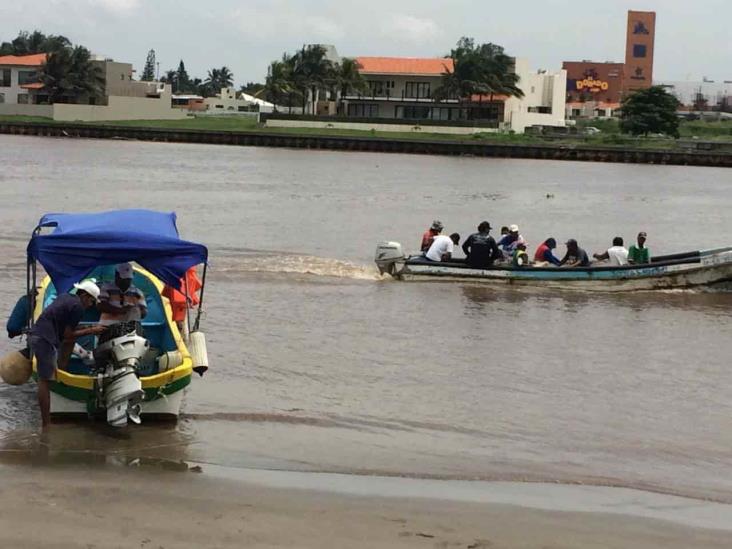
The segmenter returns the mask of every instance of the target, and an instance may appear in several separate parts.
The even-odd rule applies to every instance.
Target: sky
[[[732,0],[588,0],[514,0],[509,2],[484,0],[374,0],[358,2],[335,0],[46,0],[36,3],[0,0],[0,42],[14,38],[20,30],[40,30],[47,34],[61,34],[99,54],[133,64],[140,75],[149,49],[155,49],[161,72],[175,67],[182,58],[190,75],[204,78],[209,69],[226,65],[233,71],[236,84],[264,80],[269,62],[308,43],[334,44],[341,56],[445,56],[461,36],[471,36],[478,42],[492,42],[503,46],[510,55],[527,58],[534,69],[559,69],[563,60],[624,61],[627,9],[658,12],[654,80],[732,80]]]

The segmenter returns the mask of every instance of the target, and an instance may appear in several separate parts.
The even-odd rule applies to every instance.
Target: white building
[[[38,89],[39,72],[46,59],[45,53],[25,56],[0,56],[0,104],[27,104],[31,103],[32,90]]]
[[[362,94],[353,94],[345,97],[343,114],[351,118],[412,120],[426,125],[431,121],[439,121],[441,126],[452,121],[462,125],[472,121],[477,126],[483,126],[482,132],[487,128],[523,133],[528,126],[537,125],[561,127],[565,125],[566,93],[566,71],[531,71],[526,59],[515,59],[515,70],[519,78],[518,86],[524,93],[524,97],[519,98],[500,95],[465,98],[450,98],[440,101],[434,99],[435,90],[441,85],[443,73],[454,70],[452,60],[448,58],[420,58],[358,57],[359,71],[368,82],[369,92]],[[387,124],[388,120],[380,120],[380,124]]]
[[[209,113],[231,114],[238,112],[249,112],[253,111],[264,112],[272,112],[274,105],[271,103],[244,93],[237,93],[233,87],[222,88],[219,94],[214,97],[204,99],[205,110]]]

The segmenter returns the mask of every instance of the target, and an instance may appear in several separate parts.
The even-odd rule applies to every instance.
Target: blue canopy
[[[180,289],[180,280],[189,268],[207,261],[208,252],[205,246],[180,239],[176,225],[176,214],[137,209],[95,213],[72,214],[56,213],[43,215],[37,228],[55,227],[51,234],[34,234],[27,248],[28,259],[39,261],[51,278],[58,292],[68,292],[74,284],[90,274],[97,266],[135,261],[170,286]]]

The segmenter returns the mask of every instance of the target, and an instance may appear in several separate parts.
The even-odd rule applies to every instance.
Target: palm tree
[[[325,87],[334,81],[335,70],[334,65],[326,56],[326,49],[319,45],[303,46],[303,48],[291,58],[292,64],[292,75],[295,86],[303,92],[303,112],[309,110],[311,114],[315,114],[320,92]]]
[[[435,98],[439,100],[450,98],[455,98],[472,100],[473,95],[478,95],[481,99],[484,95],[489,95],[489,105],[493,104],[495,94],[523,97],[524,93],[519,86],[519,78],[514,69],[514,59],[507,55],[502,47],[491,43],[483,44],[476,46],[473,39],[464,37],[460,40],[449,56],[452,61],[453,67],[451,71],[447,66],[443,74],[441,86],[435,92]]]
[[[76,102],[82,99],[95,99],[103,95],[105,83],[101,68],[91,61],[91,52],[80,45],[73,48],[65,47],[50,53],[41,71],[41,81],[49,95],[50,103],[65,102]]]
[[[292,76],[292,65],[291,58],[285,53],[281,61],[273,61],[270,64],[265,82],[265,91],[267,100],[275,104],[275,111],[277,106],[281,101],[284,96],[291,96],[295,88]]]
[[[367,82],[359,71],[361,67],[355,59],[351,58],[342,58],[340,62],[335,65],[335,74],[336,100],[339,111],[342,97],[347,95],[351,92],[366,92],[368,88]]]
[[[20,32],[18,36],[11,42],[3,42],[0,46],[0,55],[27,55],[41,53],[50,53],[62,47],[69,47],[71,43],[68,38],[60,35],[47,35],[37,30],[30,33],[26,31]]]

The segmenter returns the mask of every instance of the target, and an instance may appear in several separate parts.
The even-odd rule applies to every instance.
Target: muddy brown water
[[[141,207],[177,211],[182,235],[210,246],[211,262],[205,321],[212,370],[189,388],[181,421],[172,425],[148,424],[119,433],[85,421],[56,424],[46,440],[39,439],[33,388],[0,386],[0,459],[5,461],[80,462],[194,462],[230,466],[462,479],[506,479],[618,485],[732,502],[732,395],[731,291],[677,292],[613,295],[486,287],[474,284],[402,283],[379,279],[371,260],[377,240],[393,238],[412,250],[434,217],[465,236],[484,218],[495,226],[518,223],[531,248],[546,237],[575,238],[590,252],[603,250],[617,234],[629,240],[640,230],[648,231],[650,248],[658,254],[732,244],[732,171],[721,169],[435,157],[0,136],[0,236],[5,258],[1,266],[0,310],[8,311],[25,286],[25,246],[36,221],[45,212]],[[0,352],[15,346],[4,338]]]

